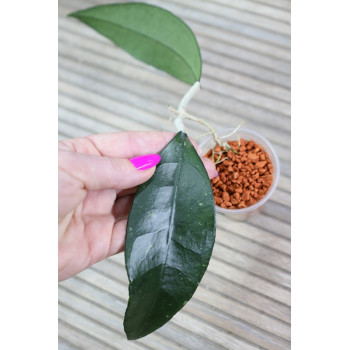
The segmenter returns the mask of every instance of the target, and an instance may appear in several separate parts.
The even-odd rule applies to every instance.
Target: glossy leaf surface
[[[137,339],[145,336],[162,326],[178,312],[192,296],[207,268],[215,240],[215,215],[214,202],[210,182],[205,168],[199,156],[185,133],[179,132],[167,146],[160,153],[162,158],[152,178],[138,188],[128,220],[125,250],[126,266],[130,283],[129,288],[129,300],[124,321],[124,328],[128,339]]]
[[[156,6],[142,3],[124,3],[120,4],[115,4],[101,5],[76,12],[69,15],[78,19],[93,28],[138,59],[168,73],[173,76],[191,85],[200,80],[202,64],[199,47],[196,39],[192,31],[181,19],[170,12]]]

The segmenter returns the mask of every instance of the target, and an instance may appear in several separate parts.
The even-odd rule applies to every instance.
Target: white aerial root
[[[231,136],[236,133],[243,124],[244,123],[244,119],[234,130],[235,131],[233,131],[227,135],[221,137],[223,138],[227,138]]]
[[[190,114],[184,111],[185,110],[180,111],[171,106],[168,106],[168,109],[173,113],[179,116],[181,116],[181,119],[186,119],[194,121],[206,126],[210,131],[210,132],[213,136],[216,142],[221,146],[222,144],[222,142],[219,137],[216,133],[214,129],[206,122],[205,121]]]
[[[215,130],[205,121],[190,114],[186,112],[186,108],[188,104],[200,89],[200,84],[198,80],[187,92],[182,99],[177,109],[171,106],[168,106],[168,109],[177,116],[174,121],[175,126],[178,132],[179,131],[185,132],[185,127],[183,123],[183,119],[188,119],[206,126],[210,131],[206,134],[211,134],[214,138],[216,143],[221,146],[224,146],[226,150],[232,149],[227,142],[222,140],[217,134]],[[223,138],[227,138],[235,134],[244,122],[243,120],[235,129],[234,131],[229,134],[222,137]],[[240,138],[238,138],[239,144],[240,142]]]

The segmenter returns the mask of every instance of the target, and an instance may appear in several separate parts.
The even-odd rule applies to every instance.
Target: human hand
[[[154,174],[155,166],[145,170],[137,170],[129,159],[140,156],[158,153],[174,137],[174,133],[166,132],[122,132],[96,135],[80,138],[59,141],[58,198],[58,275],[59,281],[69,278],[95,263],[124,250],[127,217],[130,211],[136,187],[148,180]],[[215,165],[208,158],[201,158],[211,179],[216,175]]]

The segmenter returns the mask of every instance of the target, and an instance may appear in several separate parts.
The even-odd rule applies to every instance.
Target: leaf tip
[[[147,335],[149,333],[143,334],[141,332],[134,329],[128,329],[131,327],[126,326],[124,321],[124,331],[128,340],[136,340],[141,338]]]
[[[78,11],[72,12],[68,14],[67,13],[67,17],[71,17],[80,19],[79,18],[82,11],[80,10]]]

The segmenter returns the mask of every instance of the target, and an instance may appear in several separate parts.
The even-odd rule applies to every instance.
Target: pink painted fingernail
[[[156,165],[160,162],[161,158],[161,156],[157,154],[149,154],[151,155],[146,155],[135,157],[130,159],[130,161],[134,166],[137,170],[145,170],[150,168]]]
[[[216,171],[214,177],[217,177],[218,175],[218,171]]]

